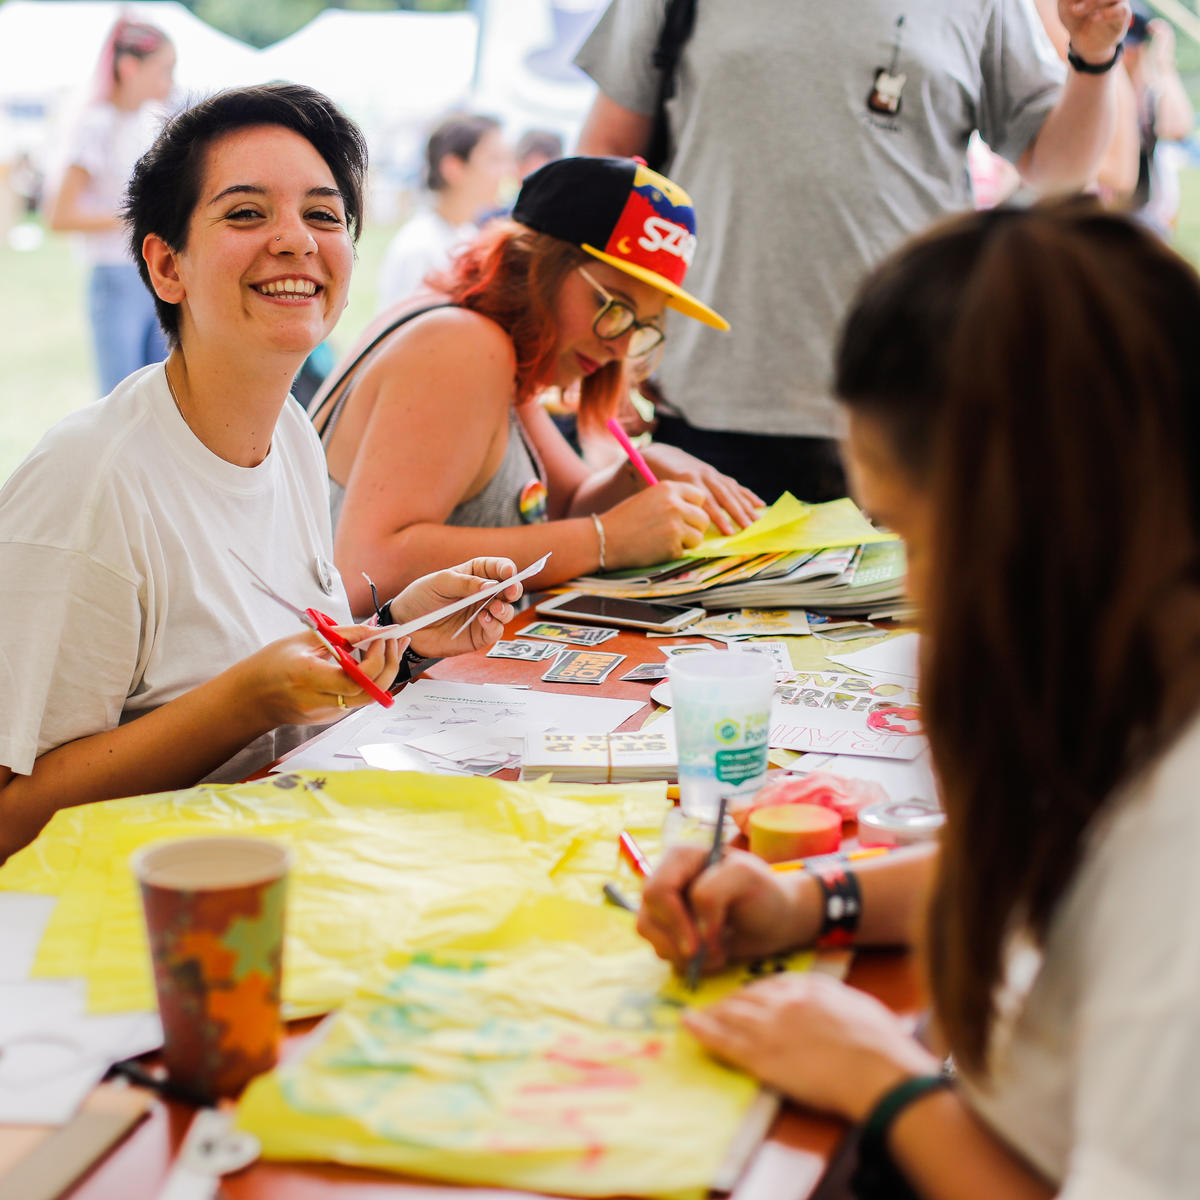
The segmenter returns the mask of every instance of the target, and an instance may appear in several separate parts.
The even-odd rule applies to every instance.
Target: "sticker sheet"
[[[542,639],[585,646],[595,646],[617,636],[619,631],[613,628],[541,621],[527,626],[518,633],[518,638]]]
[[[603,683],[616,666],[625,660],[625,655],[585,650],[567,650],[561,652],[553,664],[541,677],[543,681],[550,682],[596,685]]]

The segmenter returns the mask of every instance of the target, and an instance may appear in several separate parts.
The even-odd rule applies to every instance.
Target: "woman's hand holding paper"
[[[481,590],[489,583],[509,578],[516,574],[515,564],[508,558],[478,557],[458,566],[424,576],[408,586],[391,603],[392,620],[402,623]],[[441,657],[487,648],[500,639],[504,625],[515,616],[514,604],[522,594],[522,584],[515,583],[491,599],[466,628],[462,629],[466,613],[460,612],[414,633],[412,637],[412,650],[424,657]]]

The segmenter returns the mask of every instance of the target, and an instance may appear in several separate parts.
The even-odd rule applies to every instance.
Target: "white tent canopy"
[[[132,5],[111,0],[75,0],[69,3],[40,3],[33,0],[9,0],[0,7],[0,100],[40,101],[49,104],[90,84],[104,39],[122,11],[156,25],[172,39],[177,51],[176,81],[183,92],[207,92],[224,86],[261,81],[258,50],[211,27],[174,0],[150,0]]]
[[[477,22],[469,13],[366,12],[331,9],[324,11],[296,33],[264,49],[259,57],[266,78],[282,78],[305,83],[327,93],[366,127],[379,127],[398,121],[425,120],[457,104],[464,104],[470,92],[476,52]]]

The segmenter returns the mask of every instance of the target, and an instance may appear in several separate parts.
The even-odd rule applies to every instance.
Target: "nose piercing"
[[[276,236],[275,241],[278,242],[282,240],[281,236]]]

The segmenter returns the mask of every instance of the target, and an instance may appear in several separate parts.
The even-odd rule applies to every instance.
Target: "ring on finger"
[[[337,704],[340,709],[345,710],[347,707],[343,694],[337,694]]]

